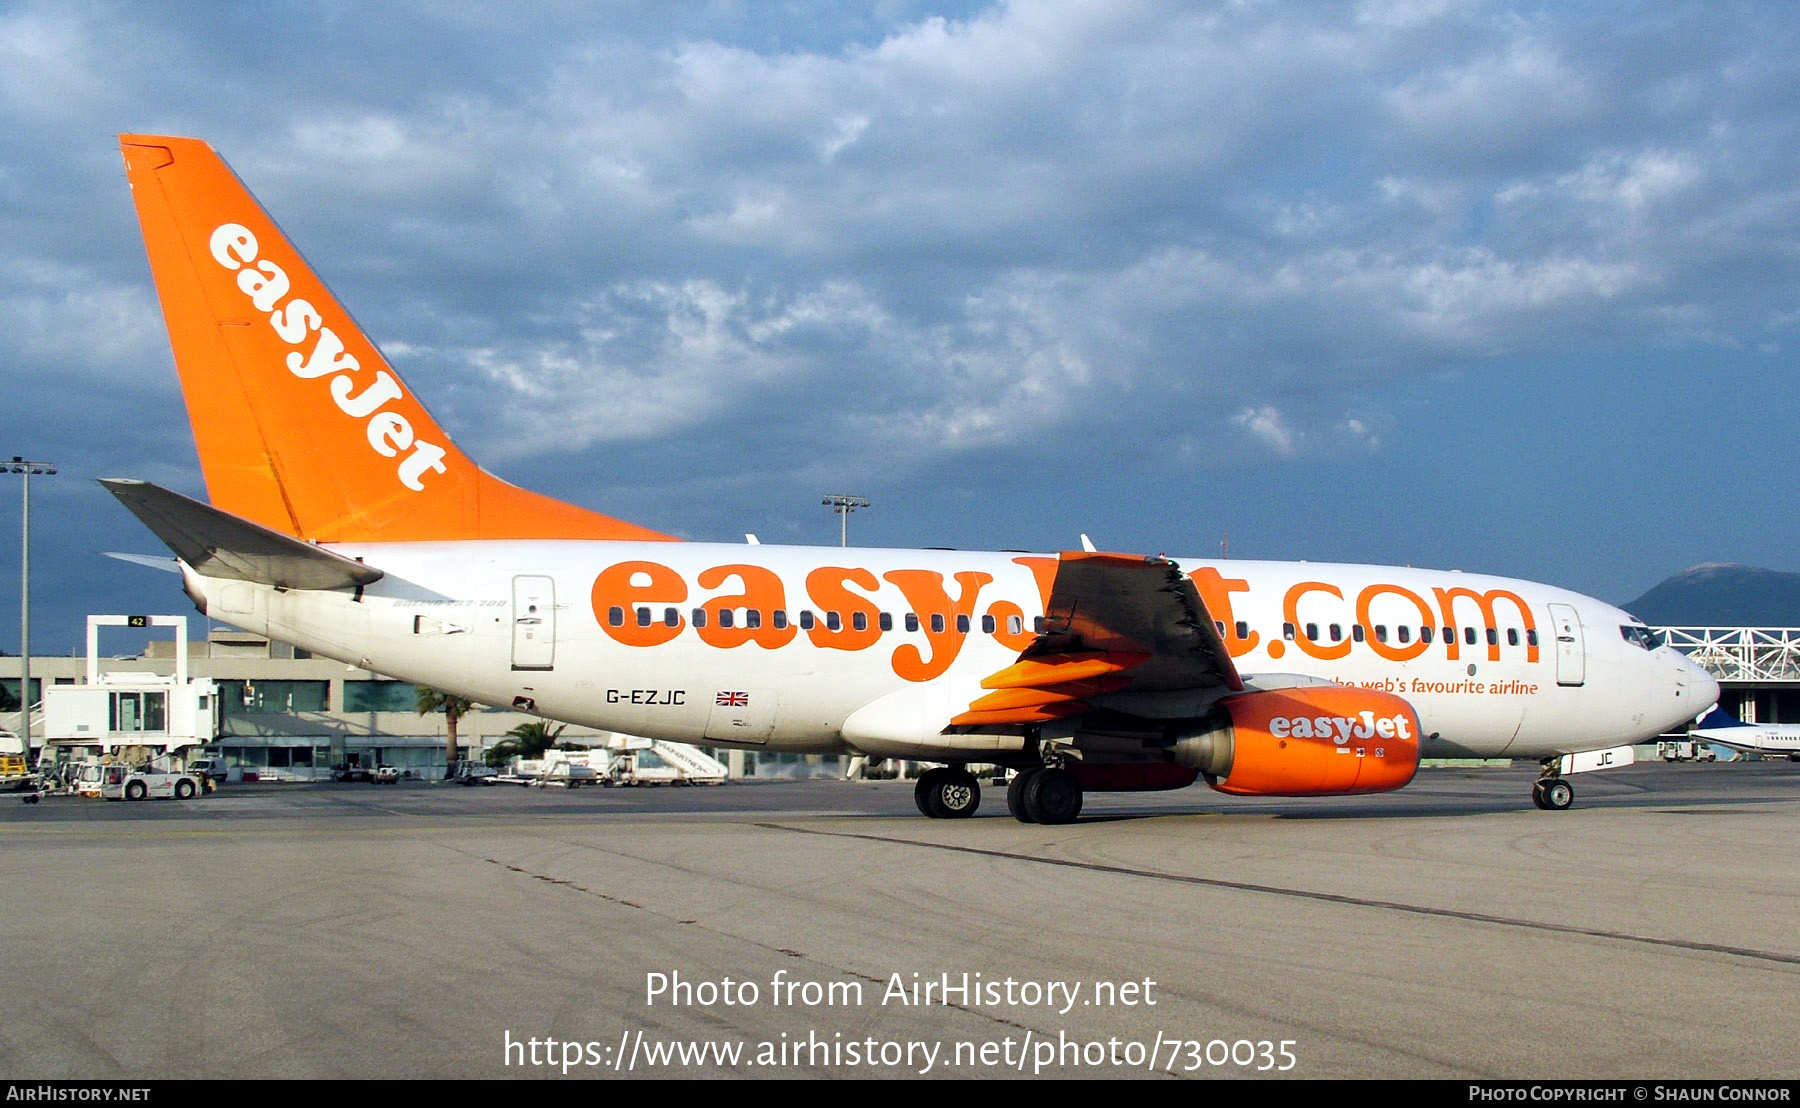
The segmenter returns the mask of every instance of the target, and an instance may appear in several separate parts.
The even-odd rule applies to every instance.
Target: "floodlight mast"
[[[31,763],[32,733],[30,686],[30,662],[31,654],[29,640],[30,622],[29,561],[30,477],[56,475],[55,463],[28,460],[14,455],[10,461],[0,461],[0,471],[22,475],[20,643],[21,675],[19,695],[22,753],[27,765]]]
[[[847,522],[849,514],[859,508],[866,508],[870,506],[870,501],[860,496],[845,494],[827,494],[821,503],[825,506],[831,507],[834,513],[840,516],[840,547],[847,547]]]

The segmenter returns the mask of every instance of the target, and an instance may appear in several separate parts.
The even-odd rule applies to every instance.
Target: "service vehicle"
[[[1657,744],[1659,756],[1665,761],[1671,762],[1694,761],[1716,761],[1717,754],[1705,743],[1683,740],[1662,741]]]
[[[145,767],[136,769],[120,764],[100,766],[100,796],[109,800],[190,799],[200,794],[202,784],[197,776],[186,772]]]
[[[452,778],[460,784],[468,786],[481,785],[495,785],[501,772],[495,767],[489,766],[484,763],[465,759],[458,763]]]
[[[193,759],[188,763],[187,771],[200,778],[204,789],[209,792],[214,791],[217,786],[227,781],[227,769],[224,759],[218,756],[206,756]]]
[[[0,728],[0,790],[28,787],[32,781],[27,765],[22,741],[13,732]]]

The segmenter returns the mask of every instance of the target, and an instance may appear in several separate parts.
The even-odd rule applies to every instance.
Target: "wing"
[[[980,682],[988,692],[950,722],[955,727],[1014,726],[1070,717],[1094,710],[1089,698],[1110,693],[1200,692],[1221,695],[1245,688],[1192,581],[1169,559],[1070,550],[1061,554],[1045,614],[1045,629],[1013,664]]]

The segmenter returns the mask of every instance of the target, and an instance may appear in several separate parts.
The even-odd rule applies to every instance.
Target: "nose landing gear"
[[[1554,811],[1562,811],[1568,809],[1572,804],[1574,796],[1572,785],[1560,776],[1545,775],[1534,783],[1532,790],[1532,799],[1535,806],[1541,810]]]

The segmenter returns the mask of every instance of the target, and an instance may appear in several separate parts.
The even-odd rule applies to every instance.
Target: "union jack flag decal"
[[[739,707],[748,706],[749,694],[743,691],[721,691],[716,694],[715,706]]]

